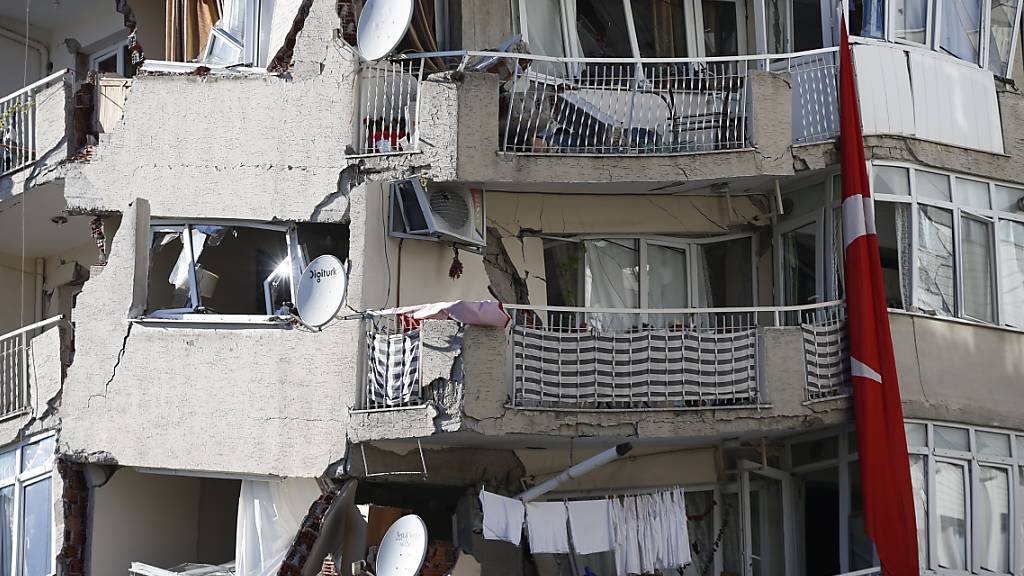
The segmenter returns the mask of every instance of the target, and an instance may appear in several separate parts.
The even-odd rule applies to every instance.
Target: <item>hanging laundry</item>
[[[615,498],[611,501],[616,564],[618,576],[624,576],[642,573],[640,558],[639,527],[637,522],[636,505],[635,497],[626,497],[620,500]]]
[[[583,555],[614,550],[611,515],[611,505],[609,500],[590,500],[568,502],[568,511],[573,543],[576,554]]]
[[[539,502],[537,503],[527,503],[526,508],[527,528],[530,541],[530,548],[532,553],[570,553],[568,534],[568,514],[566,504],[561,502]]]
[[[506,497],[484,491],[480,491],[479,498],[483,513],[483,535],[486,540],[501,540],[513,543],[518,546],[521,540],[525,511],[524,503],[519,500]]]

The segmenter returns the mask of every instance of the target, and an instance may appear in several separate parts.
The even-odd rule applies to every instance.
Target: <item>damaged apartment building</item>
[[[848,21],[911,463],[923,573],[1024,575],[1024,105],[1019,0],[4,0],[0,10],[0,325],[0,576],[316,575],[332,562],[346,576],[383,573],[376,557],[391,522],[408,513],[423,519],[428,544],[423,564],[396,576],[881,575],[864,523],[846,349],[837,95],[839,26]],[[621,538],[642,506],[669,517],[658,536]],[[334,305],[313,322],[309,297],[329,290]],[[585,528],[579,522],[595,509],[613,510]]]

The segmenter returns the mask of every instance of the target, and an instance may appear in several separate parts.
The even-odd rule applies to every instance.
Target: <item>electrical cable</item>
[[[20,266],[24,271],[26,258],[26,222],[27,198],[28,188],[22,191],[21,214],[21,255]],[[25,38],[23,72],[23,87],[28,85],[27,78],[29,42],[29,17],[31,0],[26,0],[25,13]],[[20,291],[19,296],[20,308],[19,312],[20,326],[26,326],[24,317],[25,313],[25,274],[20,274]],[[39,299],[39,294],[34,296]]]

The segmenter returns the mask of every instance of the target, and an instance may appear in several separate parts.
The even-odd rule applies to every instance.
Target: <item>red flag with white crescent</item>
[[[873,206],[867,174],[858,104],[848,37],[844,23],[840,51],[839,90],[843,233],[845,257],[845,288],[848,322],[849,349],[866,533],[875,543],[884,576],[919,576],[916,521],[902,409],[876,234]]]

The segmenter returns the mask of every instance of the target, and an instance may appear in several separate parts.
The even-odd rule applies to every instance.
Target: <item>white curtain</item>
[[[977,522],[980,547],[979,552],[979,565],[985,571],[1001,574],[1009,572],[1010,563],[1009,554],[1009,525],[1010,521],[1009,510],[1009,474],[1007,469],[981,466],[979,477],[979,512]]]
[[[528,43],[531,53],[556,57],[560,57],[565,55],[562,30],[561,5],[561,0],[527,0],[524,7],[526,12]],[[570,4],[574,3],[570,0]]]
[[[947,52],[957,57],[974,63],[978,62],[980,36],[981,0],[942,0],[942,13],[940,47]]]
[[[966,511],[967,513],[965,473],[964,466],[938,461],[936,468],[937,511],[939,526],[937,557],[939,567],[958,570],[966,570]]]
[[[647,288],[649,308],[684,308],[688,306],[687,274],[687,255],[683,249],[674,247],[654,244],[648,244],[647,249],[648,268],[647,272],[648,284]]]
[[[1024,327],[1024,224],[1011,221],[1002,221],[999,226],[1000,248],[999,247],[1000,271],[1002,278],[1003,302],[1004,317],[1002,322],[1015,327]]]
[[[988,322],[995,320],[994,307],[992,263],[993,259],[993,250],[991,232],[991,224],[970,217],[961,217],[961,254],[963,270],[964,311],[969,317]]]
[[[240,489],[236,537],[236,576],[275,576],[288,552],[301,524],[310,506],[322,493],[315,479],[294,478],[280,481],[242,480]]]
[[[632,239],[585,240],[585,305],[592,308],[639,308],[639,263],[637,241]],[[590,317],[596,329],[608,331],[619,331],[632,328],[634,319],[622,314],[594,314]]]
[[[897,242],[897,250],[900,284],[900,295],[902,304],[905,309],[912,309],[911,285],[913,274],[913,257],[911,221],[908,205],[904,204],[895,204],[895,223]]]
[[[884,4],[883,0],[864,0],[863,5],[862,26],[861,35],[866,37],[879,38],[884,38]]]
[[[910,466],[916,521],[918,546],[919,566],[923,568],[927,566],[928,550],[929,543],[928,538],[927,476],[927,460],[925,456],[911,454],[910,459]]]

